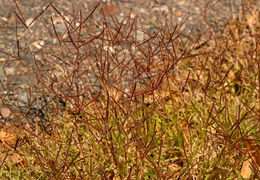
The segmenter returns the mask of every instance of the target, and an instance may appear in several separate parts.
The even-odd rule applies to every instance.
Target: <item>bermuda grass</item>
[[[9,108],[18,120],[14,123],[5,123],[1,131],[0,176],[4,179],[242,179],[248,176],[249,180],[260,178],[259,168],[260,162],[259,148],[260,98],[260,50],[259,41],[260,25],[258,12],[249,5],[246,17],[232,20],[219,32],[192,40],[181,34],[178,25],[169,25],[167,19],[154,23],[155,32],[150,33],[137,27],[137,18],[130,18],[130,14],[119,23],[114,16],[103,16],[103,22],[95,22],[89,18],[97,10],[98,6],[85,18],[79,12],[68,22],[56,8],[57,15],[63,18],[66,29],[63,35],[58,33],[52,19],[40,20],[47,8],[33,20],[34,24],[46,28],[54,43],[42,46],[40,58],[35,58],[32,52],[33,65],[26,64],[18,54],[9,55],[23,65],[35,75],[35,83],[30,83],[30,96],[41,94],[41,99],[30,102],[26,111],[13,109],[7,98],[1,95],[2,104]],[[42,109],[45,117],[44,122],[37,115],[33,123],[25,114],[39,101],[46,101],[45,105]],[[84,34],[85,28],[94,27],[93,31]],[[17,44],[23,40],[17,31]],[[137,38],[138,32],[143,32],[144,39]],[[23,24],[23,19],[18,19],[19,25]],[[30,34],[30,26],[24,25]],[[52,3],[48,8],[56,9]]]

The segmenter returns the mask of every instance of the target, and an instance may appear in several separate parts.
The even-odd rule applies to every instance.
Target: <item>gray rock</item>
[[[145,33],[143,31],[137,30],[137,39],[139,42],[144,40],[145,38]]]
[[[4,76],[5,76],[2,66],[0,64],[0,83],[4,82],[3,81]]]
[[[23,106],[27,105],[29,101],[28,96],[26,92],[22,92],[17,96],[19,97],[17,97],[20,102],[19,106]]]

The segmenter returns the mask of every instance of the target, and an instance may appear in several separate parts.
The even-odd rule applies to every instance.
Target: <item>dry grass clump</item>
[[[19,55],[9,55],[30,70],[36,79],[29,85],[31,99],[25,110],[18,110],[13,107],[6,97],[1,96],[2,103],[9,108],[16,118],[16,126],[7,126],[13,131],[7,131],[6,124],[0,133],[2,144],[0,173],[3,178],[58,179],[226,179],[259,178],[259,151],[260,85],[259,32],[260,24],[256,11],[249,12],[247,20],[231,21],[220,34],[213,34],[203,43],[199,40],[195,42],[189,41],[179,33],[178,26],[171,27],[167,24],[163,27],[157,27],[155,34],[140,30],[136,25],[137,19],[131,19],[130,15],[120,22],[113,17],[104,17],[100,24],[90,18],[95,9],[85,18],[79,13],[69,20],[62,16],[52,2],[42,13],[33,20],[34,25],[42,27],[49,32],[52,44],[39,46],[40,54],[31,53],[34,64],[25,63]],[[44,14],[53,8],[66,27],[63,33],[57,32],[53,18],[44,20]],[[32,114],[28,113],[36,106],[41,109]],[[11,163],[9,159],[11,155],[15,156]],[[25,25],[30,35],[30,26]]]

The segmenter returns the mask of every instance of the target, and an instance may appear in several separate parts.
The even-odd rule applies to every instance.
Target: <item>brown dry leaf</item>
[[[17,139],[22,137],[24,136],[24,132],[23,129],[16,126],[14,125],[8,124],[0,130],[0,139],[4,145],[6,149],[11,149],[15,146]]]
[[[10,109],[6,107],[2,107],[0,110],[2,116],[5,118],[9,117],[11,113]]]
[[[6,62],[6,59],[4,58],[0,58],[0,64],[2,62]]]
[[[251,141],[246,141],[245,143],[245,147],[250,155],[256,163],[259,167],[260,165],[260,146],[257,144]]]
[[[182,15],[182,12],[178,10],[175,12],[175,15],[178,17]]]
[[[249,178],[252,172],[252,170],[250,166],[250,162],[254,161],[256,164],[256,166],[260,166],[260,148],[255,142],[248,140],[246,141],[245,142],[245,148],[252,159],[249,159],[243,162],[242,168],[241,171],[241,176],[244,178]]]
[[[241,176],[244,178],[250,178],[252,171],[250,167],[250,159],[249,159],[245,161],[244,160],[241,171]]]
[[[0,139],[5,145],[5,143],[9,144],[11,141],[11,143],[15,141],[16,140],[16,136],[12,134],[10,134],[3,129],[0,131]]]
[[[5,162],[6,162],[7,166],[11,167],[18,164],[22,164],[23,159],[22,158],[18,153],[13,152],[12,154],[9,154]]]
[[[116,6],[112,4],[107,4],[103,6],[102,9],[103,12],[105,16],[110,16],[115,15],[118,11],[118,10],[117,6]]]

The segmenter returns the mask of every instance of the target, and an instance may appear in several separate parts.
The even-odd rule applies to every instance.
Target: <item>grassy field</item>
[[[8,101],[2,96],[2,116],[8,116],[8,110],[20,120],[13,123],[5,123],[0,132],[1,145],[0,158],[0,178],[5,179],[197,179],[258,179],[260,175],[259,131],[260,117],[260,48],[259,44],[260,26],[259,15],[249,7],[245,18],[230,21],[222,31],[194,40],[180,33],[178,26],[170,26],[165,19],[164,27],[155,25],[156,30],[153,34],[137,28],[135,19],[127,17],[121,22],[114,21],[113,17],[105,17],[102,23],[86,21],[78,17],[66,23],[66,31],[62,36],[57,33],[53,24],[46,24],[55,42],[52,46],[43,46],[40,59],[35,58],[33,65],[23,64],[37,77],[37,83],[30,85],[32,92],[41,95],[41,101],[48,102],[43,110],[45,117],[44,122],[37,116],[32,123],[24,111],[14,110]],[[95,27],[91,33],[84,33],[84,28]],[[17,56],[18,61],[24,63],[21,58]],[[139,39],[138,34],[143,34],[143,38]],[[33,103],[27,109],[32,107]]]

